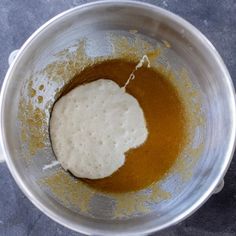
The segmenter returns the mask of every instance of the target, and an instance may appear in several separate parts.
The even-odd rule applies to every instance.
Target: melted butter
[[[41,84],[38,89],[41,90],[45,89],[44,88],[44,85]]]
[[[96,189],[107,192],[126,192],[140,190],[163,178],[168,171],[173,165],[183,149],[186,143],[186,136],[187,136],[184,105],[176,89],[166,77],[161,73],[151,68],[146,67],[142,67],[135,71],[135,80],[133,80],[126,86],[126,91],[135,97],[139,102],[143,110],[146,119],[149,135],[145,143],[141,146],[126,153],[126,162],[120,169],[111,176],[100,180],[93,180],[83,179],[84,182]],[[124,85],[137,64],[126,60],[113,59],[101,62],[87,68],[79,74],[62,90],[62,96],[75,87],[83,83],[89,82],[101,78],[105,78],[113,80],[122,87]]]
[[[38,96],[37,99],[38,99],[38,103],[42,103],[43,101],[43,96]]]
[[[35,108],[31,102],[27,102],[23,100],[22,100],[20,104],[19,104],[21,112],[21,113],[18,114],[18,118],[25,124],[22,128],[21,137],[24,142],[28,139],[31,141],[28,144],[28,148],[30,155],[35,155],[38,149],[44,148],[45,146],[45,141],[44,143],[45,137],[45,131],[44,127],[46,122],[45,119],[45,114],[41,109],[37,108]]]

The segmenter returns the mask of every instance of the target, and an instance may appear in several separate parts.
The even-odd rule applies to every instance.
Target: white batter
[[[55,104],[51,115],[50,128],[51,139],[53,148],[58,160],[65,170],[70,170],[75,176],[83,178],[96,179],[107,177],[120,168],[125,163],[125,154],[129,149],[137,147],[145,142],[148,133],[143,112],[139,104],[135,98],[127,93],[114,82],[110,80],[101,79],[96,81],[83,85],[77,87],[61,98]]]

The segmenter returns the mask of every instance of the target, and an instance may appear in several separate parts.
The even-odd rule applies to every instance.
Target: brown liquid
[[[185,145],[186,137],[186,130],[184,106],[178,93],[175,87],[170,83],[166,77],[159,72],[147,67],[142,67],[135,72],[135,79],[130,82],[126,89],[126,91],[135,97],[138,101],[143,110],[146,121],[149,134],[145,143],[141,146],[126,153],[126,162],[121,168],[112,175],[103,179],[97,180],[82,179],[90,186],[102,191],[111,192],[125,192],[138,190],[142,189],[159,180],[164,176],[173,165]],[[102,78],[110,79],[123,86],[129,77],[130,74],[134,69],[137,63],[130,62],[122,60],[108,60],[87,68],[78,75],[63,89],[62,94],[65,94],[75,87],[83,83]]]

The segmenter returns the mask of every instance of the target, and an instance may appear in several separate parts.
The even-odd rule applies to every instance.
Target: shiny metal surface
[[[11,64],[14,60],[16,56],[19,51],[18,49],[13,51],[12,51],[10,55],[9,54],[8,63],[10,67]],[[0,163],[5,161],[3,150],[0,146]],[[0,143],[2,143],[2,136],[0,136]]]
[[[0,163],[5,161],[4,154],[2,148],[0,148]],[[2,139],[0,136],[0,141],[2,144]]]
[[[197,29],[179,17],[169,12],[154,6],[142,3],[123,1],[106,1],[84,5],[70,10],[57,16],[48,22],[33,34],[22,47],[14,61],[11,65],[7,74],[2,88],[1,99],[1,128],[5,158],[11,173],[22,190],[31,201],[48,216],[67,227],[83,233],[97,235],[109,235],[113,234],[136,235],[146,234],[163,229],[182,220],[191,214],[203,204],[211,195],[223,177],[230,162],[234,150],[236,126],[235,100],[233,86],[228,72],[222,60],[213,46]],[[162,206],[161,212],[155,211],[147,215],[121,220],[90,218],[74,212],[67,208],[48,196],[36,183],[34,173],[37,174],[37,167],[29,171],[20,157],[21,143],[16,126],[18,104],[20,95],[20,89],[33,68],[38,69],[51,60],[54,51],[65,48],[75,39],[90,35],[95,36],[104,31],[127,31],[131,29],[136,29],[147,37],[157,40],[166,39],[172,46],[172,50],[191,73],[191,79],[197,83],[204,96],[204,104],[206,115],[206,129],[205,150],[193,172],[193,177],[180,194]],[[102,43],[101,39],[97,38],[97,42]]]

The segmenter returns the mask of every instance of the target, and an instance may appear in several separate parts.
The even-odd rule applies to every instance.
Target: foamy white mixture
[[[125,90],[128,85],[131,81],[132,80],[136,79],[135,78],[135,72],[144,65],[145,61],[147,62],[147,67],[150,68],[151,66],[150,61],[147,55],[144,55],[138,63],[130,75],[124,86],[122,88]]]
[[[143,112],[138,102],[134,97],[127,93],[114,82],[110,80],[101,79],[96,81],[77,87],[61,98],[55,104],[51,115],[50,128],[51,138],[53,149],[60,163],[65,170],[70,170],[75,176],[83,178],[96,179],[103,178],[109,176],[121,167],[125,161],[125,154],[129,149],[137,147],[145,142],[148,133]]]
[[[48,169],[50,169],[60,164],[60,162],[58,161],[52,161],[50,164],[46,165],[42,168],[43,170],[44,171]]]

